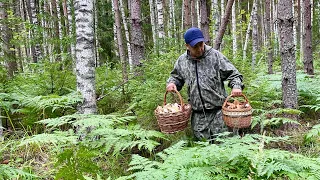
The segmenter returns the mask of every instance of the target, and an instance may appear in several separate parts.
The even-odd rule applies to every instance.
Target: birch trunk
[[[268,65],[268,74],[273,74],[273,56],[271,35],[270,26],[270,0],[265,0],[265,18],[266,36],[267,47]]]
[[[123,44],[122,37],[121,26],[121,22],[119,8],[119,4],[118,0],[113,0],[114,10],[114,16],[116,29],[117,43],[119,51],[120,60],[122,65],[122,74],[123,82],[127,81],[128,80],[127,71],[127,64],[125,60],[125,57]]]
[[[142,31],[141,22],[141,12],[140,8],[141,8],[140,4],[140,0],[132,0],[131,3],[131,36],[132,52],[132,56],[134,68],[135,68],[141,65],[141,60],[145,59],[144,58],[144,44]]]
[[[293,23],[294,19],[292,13],[292,0],[279,0],[278,5],[278,16],[279,28],[280,46],[281,58],[282,66],[281,64],[282,74],[282,97],[283,103],[285,108],[289,108],[296,109],[298,104],[297,99],[296,71],[295,50],[293,39]]]
[[[253,11],[254,9],[252,8],[248,24],[246,32],[246,35],[243,48],[243,60],[245,60],[247,58],[246,53],[248,45],[249,38],[251,29],[252,22],[253,16]]]
[[[157,33],[156,29],[157,29],[156,25],[155,12],[154,0],[149,0],[150,16],[151,25],[152,29],[152,33],[153,43],[154,49],[156,49],[155,47],[157,43],[156,41]],[[171,9],[171,6],[170,7]]]
[[[220,25],[220,20],[219,11],[218,0],[212,0],[212,5],[211,9],[212,13],[212,17],[211,20],[213,21],[212,26],[213,24],[212,28],[213,30],[212,35],[212,39],[215,39],[218,33],[218,32]],[[213,40],[212,43],[214,42]]]
[[[158,47],[160,50],[160,52],[162,52],[161,47],[164,47],[164,40],[165,36],[164,27],[164,18],[163,9],[164,11],[163,7],[162,0],[157,0],[157,7],[158,27],[157,25],[158,29],[157,30],[158,34],[158,38],[157,43],[158,41]],[[136,18],[139,18],[139,22],[140,20],[140,15]],[[138,35],[141,36],[142,38],[142,35]]]
[[[131,47],[130,41],[129,32],[126,19],[124,8],[122,0],[119,0],[119,5],[121,12],[122,20],[125,32],[125,34],[127,45],[128,59],[130,70],[131,71],[133,70],[133,66],[134,66],[132,58]]]
[[[84,100],[82,104],[78,108],[78,112],[82,114],[95,114],[97,111],[96,99],[95,88],[95,71],[94,48],[94,43],[93,16],[93,2],[89,0],[75,0],[75,8],[76,30],[76,69],[77,85],[77,89],[82,95]]]
[[[209,44],[211,43],[210,39],[209,28],[209,20],[207,10],[207,1],[205,0],[200,0],[200,5],[201,5],[200,9],[201,15],[201,27],[204,37],[207,41],[208,45]]]
[[[258,23],[257,6],[257,0],[254,0],[253,3],[253,17],[252,21],[253,19],[252,32],[252,69],[255,69],[256,61],[256,57],[258,49]]]
[[[220,29],[219,28],[219,33],[216,39],[215,40],[214,50],[215,48],[216,50],[220,49],[220,44],[221,46],[223,36],[225,32],[227,24],[228,24],[230,15],[231,14],[232,6],[234,2],[234,0],[228,0],[227,6],[226,9],[225,16],[223,18]]]
[[[237,58],[236,57],[237,51],[237,39],[236,24],[236,3],[234,3],[232,7],[232,30],[233,46],[233,59]]]
[[[300,0],[297,0],[294,6],[295,8],[295,20],[296,24],[295,22],[296,27],[295,25],[296,33],[296,50],[300,49],[300,44],[301,28],[300,30],[301,24],[301,19]]]
[[[309,75],[314,75],[313,61],[312,50],[312,37],[311,10],[311,5],[310,0],[304,0],[304,23],[305,21],[304,30],[304,53],[304,62],[303,60],[304,66],[304,71]]]

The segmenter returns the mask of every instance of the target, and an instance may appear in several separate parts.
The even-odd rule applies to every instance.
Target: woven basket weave
[[[227,103],[232,95],[228,96],[225,101],[222,107],[223,119],[226,125],[227,126],[231,128],[246,128],[250,126],[251,124],[252,112],[252,108],[249,103],[247,98],[244,94],[240,95],[246,100],[245,104],[247,104],[247,107],[239,109],[231,109],[227,108]]]
[[[191,105],[189,104],[184,104],[181,96],[179,92],[177,91],[173,91],[178,95],[180,102],[181,110],[177,112],[163,113],[158,112],[157,109],[154,112],[157,119],[158,124],[160,128],[161,132],[169,134],[184,130],[187,127],[191,112]],[[166,97],[169,91],[166,91],[164,98],[164,101],[163,106],[167,105],[166,104]]]

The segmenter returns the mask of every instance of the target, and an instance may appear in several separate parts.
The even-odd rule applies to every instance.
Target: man
[[[197,140],[207,140],[212,141],[216,134],[226,131],[222,117],[222,113],[221,111],[222,105],[227,96],[224,86],[224,81],[228,80],[229,82],[228,86],[232,88],[232,95],[237,96],[241,95],[243,87],[242,80],[243,77],[230,61],[221,53],[209,46],[204,44],[206,41],[200,29],[194,27],[189,29],[188,29],[184,35],[187,51],[179,57],[175,64],[174,68],[167,82],[167,91],[177,90],[181,90],[182,86],[186,83],[188,88],[189,103],[192,105],[191,125],[194,135]]]

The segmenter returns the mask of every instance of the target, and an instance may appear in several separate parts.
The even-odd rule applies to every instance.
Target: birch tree
[[[296,109],[298,104],[297,99],[297,95],[296,72],[295,49],[293,39],[293,26],[294,20],[292,10],[292,1],[284,0],[279,0],[278,5],[278,17],[277,17],[279,25],[280,49],[281,56],[282,82],[282,98],[283,104],[285,108],[289,108]]]
[[[127,64],[125,60],[125,57],[123,43],[122,39],[121,24],[120,13],[119,8],[119,4],[118,0],[113,0],[113,4],[115,24],[116,29],[117,45],[118,45],[120,61],[122,65],[122,75],[123,81],[127,81],[128,80],[127,69]]]
[[[234,3],[232,7],[232,31],[233,47],[233,58],[237,57],[236,56],[237,50],[237,40],[236,25],[237,25],[236,20],[236,3]]]
[[[215,39],[218,33],[220,25],[220,20],[219,11],[218,0],[212,0],[211,4],[212,18],[211,17],[212,23],[212,30],[213,28],[212,36],[213,34],[212,38]],[[214,42],[213,40],[212,42]]]
[[[162,0],[156,0],[157,2],[157,15],[158,19],[157,17],[158,23],[157,27],[158,29],[157,28],[158,36],[158,47],[161,49],[160,47],[163,47],[164,45],[165,32],[164,29],[164,16],[163,12],[164,10]],[[140,20],[140,16],[139,14],[139,18]]]
[[[97,111],[96,99],[95,86],[95,69],[94,48],[94,44],[93,15],[93,2],[90,0],[75,0],[74,4],[75,6],[76,32],[76,68],[77,86],[77,90],[82,93],[83,99],[83,103],[78,106],[78,112],[82,114],[95,114]]]
[[[155,17],[157,15],[155,14],[156,10],[155,12],[154,0],[149,0],[150,16],[150,17],[152,32],[153,46],[155,47],[157,43],[156,41],[157,33],[156,28],[157,30],[156,23],[157,25]],[[171,13],[170,16],[172,15]],[[169,0],[171,1],[173,0]],[[171,11],[171,8],[170,9]]]
[[[270,28],[271,24],[270,19],[270,0],[265,0],[265,18],[266,26],[265,24],[266,30],[267,51],[268,67],[268,74],[273,74],[273,56],[272,45],[271,32]]]
[[[311,5],[310,0],[304,0],[304,37],[303,35],[304,43],[304,47],[303,45],[304,50],[303,57],[304,69],[305,73],[309,74],[310,75],[314,75],[313,61],[312,50],[312,34],[311,15]]]
[[[252,69],[256,68],[255,67],[256,61],[256,57],[258,49],[258,22],[257,5],[257,0],[254,0],[253,3],[252,12],[253,10],[252,27]]]
[[[124,8],[122,0],[119,0],[119,5],[121,12],[122,20],[124,28],[127,45],[128,60],[131,72],[133,69],[133,65],[134,67],[133,63],[131,49],[130,39],[128,27],[125,14]]]

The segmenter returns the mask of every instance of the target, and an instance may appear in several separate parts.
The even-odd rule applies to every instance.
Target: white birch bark
[[[99,65],[100,67],[99,57],[99,53],[98,51],[99,47],[98,32],[97,34],[98,26],[98,12],[97,7],[96,0],[94,0],[94,32],[95,38],[94,36],[95,44],[95,50],[94,48],[95,54],[96,66],[98,66]]]
[[[212,38],[215,39],[218,33],[220,25],[219,8],[218,4],[218,0],[212,0],[211,5],[212,16],[211,20],[213,21],[212,23],[212,27],[213,31],[212,34]],[[214,42],[215,41],[212,41],[212,45]]]
[[[199,27],[200,29],[201,25],[201,13],[199,13],[200,11],[200,6],[199,8],[200,1],[199,0],[195,0],[196,6],[196,10],[195,8],[196,11],[195,12],[197,16],[197,27]]]
[[[300,36],[300,58],[299,60],[302,64],[303,60],[303,55],[304,57],[303,52],[304,47],[303,38],[303,34],[305,33],[304,26],[304,7],[303,9],[304,5],[303,0],[300,0],[300,11],[301,13],[300,18],[301,16],[300,22],[301,20],[300,26],[301,24],[300,31],[301,31]]]
[[[224,0],[221,0],[220,4],[221,2],[221,17],[224,17],[225,9],[225,5]]]
[[[247,59],[246,58],[246,53],[248,45],[249,38],[250,34],[251,27],[253,14],[253,8],[251,11],[249,20],[246,32],[246,35],[243,48],[243,60]]]
[[[95,114],[97,111],[96,99],[95,88],[95,71],[94,48],[94,44],[93,15],[93,2],[90,0],[75,0],[75,7],[76,29],[76,68],[77,86],[77,90],[82,93],[83,99],[83,103],[78,106],[78,112],[82,114]]]
[[[59,36],[59,40],[60,42],[63,38],[63,33],[61,19],[61,13],[60,0],[56,0],[57,13],[58,23],[59,33],[60,31]],[[60,53],[63,53],[63,47],[62,43],[59,43],[60,47],[59,46],[60,50]],[[60,54],[59,56],[63,59],[61,60],[65,60],[64,56]]]
[[[131,49],[129,33],[128,27],[125,14],[124,8],[122,0],[119,0],[119,6],[121,13],[123,25],[124,27],[127,47],[128,59],[130,70],[131,72],[133,69],[133,65],[134,67],[133,63]]]
[[[119,48],[117,37],[118,38],[116,23],[115,10],[115,1],[113,0],[111,1],[112,9],[112,13],[115,20],[115,22],[113,24],[113,29],[114,39],[115,55],[118,57],[120,57],[119,52],[120,51]]]
[[[256,62],[256,58],[258,47],[258,23],[257,6],[257,0],[254,0],[253,3],[253,13],[252,24],[253,22],[252,31],[252,69],[255,69]]]
[[[175,13],[175,0],[171,0],[171,6],[170,6],[172,9],[172,24],[173,32],[172,30],[173,33],[174,43],[176,43],[176,28]]]
[[[234,3],[232,7],[232,29],[233,45],[233,58],[237,57],[236,56],[237,50],[237,36],[236,32],[237,34],[236,29],[236,10],[235,6],[236,8],[236,3]]]
[[[71,3],[67,3],[67,8],[68,18],[67,16],[69,23],[69,36],[72,37],[75,32],[75,20],[73,16],[72,15],[72,9],[71,4],[73,4],[73,0],[71,0],[67,1]],[[76,57],[75,46],[75,42],[73,38],[70,44],[70,49],[72,58],[74,61]]]
[[[154,0],[149,0],[150,16],[151,25],[152,29],[153,45],[155,47],[157,42],[156,41],[157,34],[156,30],[157,26],[156,28],[155,12]],[[170,7],[170,13],[172,10],[171,5]],[[173,0],[169,0],[171,1]]]
[[[163,8],[162,0],[157,0],[157,10],[158,26],[158,33],[159,41],[163,41],[164,36],[165,37],[164,27],[164,23]],[[160,40],[161,38],[162,40]]]

